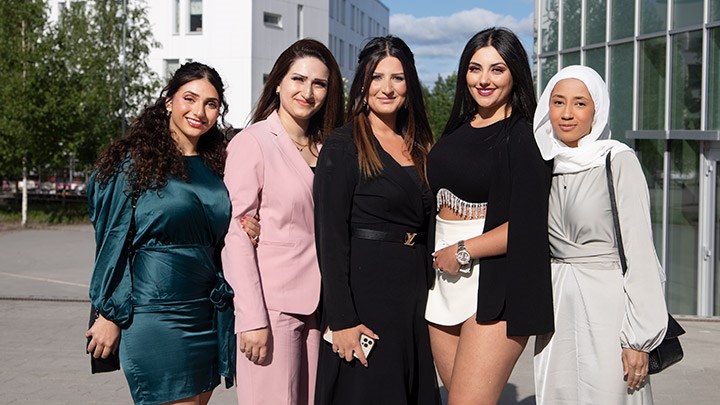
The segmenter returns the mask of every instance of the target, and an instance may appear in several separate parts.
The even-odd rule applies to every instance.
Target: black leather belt
[[[356,238],[391,242],[402,243],[406,246],[413,247],[416,243],[425,244],[427,239],[427,233],[423,232],[390,232],[359,228],[352,228],[352,236]]]

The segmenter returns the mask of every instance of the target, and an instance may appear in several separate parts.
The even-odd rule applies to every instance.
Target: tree
[[[457,77],[457,73],[453,73],[444,78],[439,75],[432,90],[427,96],[426,101],[426,106],[428,117],[435,139],[440,137],[445,126],[451,110],[454,99]]]
[[[46,24],[47,8],[43,0],[5,0],[0,5],[0,85],[0,104],[6,108],[0,116],[0,173],[9,174],[16,178],[21,175],[23,179],[22,216],[22,224],[25,225],[27,220],[27,184],[28,168],[35,164],[43,144],[38,121],[36,120],[37,106],[35,97],[42,81],[37,73],[37,66],[43,56],[43,36]]]
[[[92,2],[70,2],[61,12],[57,22],[49,25],[47,4],[41,0],[4,0],[0,5],[0,101],[6,108],[0,119],[0,177],[27,177],[28,170],[65,168],[69,159],[77,161],[79,167],[87,168],[93,163],[99,150],[120,134],[122,126],[151,100],[160,85],[157,75],[150,70],[147,60],[151,48],[158,45],[152,38],[144,0],[133,0],[124,8],[125,1],[111,0],[96,0]],[[27,205],[23,202],[23,225]],[[123,111],[123,97],[128,107]]]

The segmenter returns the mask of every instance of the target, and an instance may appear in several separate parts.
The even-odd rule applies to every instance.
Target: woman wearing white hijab
[[[648,352],[658,346],[665,334],[667,315],[663,289],[664,274],[654,249],[650,217],[648,188],[638,160],[631,149],[618,141],[610,140],[608,90],[601,77],[592,69],[582,66],[571,66],[563,69],[553,77],[540,98],[534,118],[535,138],[544,160],[554,159],[552,184],[549,201],[549,234],[552,262],[555,333],[536,337],[535,372],[536,398],[538,404],[652,404],[652,396],[648,377]],[[627,273],[623,276],[616,243],[605,168],[605,157],[610,152],[623,244],[627,259]]]

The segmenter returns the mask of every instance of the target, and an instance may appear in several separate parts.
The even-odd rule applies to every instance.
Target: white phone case
[[[366,360],[374,347],[375,343],[374,339],[362,333],[361,332],[360,339],[360,344]],[[332,344],[332,331],[327,327],[323,336],[324,340],[331,344]],[[353,356],[357,358],[357,353],[353,352]]]

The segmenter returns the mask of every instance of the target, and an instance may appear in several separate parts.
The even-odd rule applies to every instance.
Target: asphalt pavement
[[[128,404],[132,401],[122,372],[91,375],[89,358],[84,351],[89,308],[87,293],[94,253],[93,229],[86,225],[0,232],[0,404]],[[659,405],[691,404],[698,405],[720,404],[720,320],[681,318],[680,322],[687,332],[681,339],[686,355],[682,362],[651,378],[655,402]],[[532,370],[532,339],[516,366],[499,404],[535,404]],[[236,404],[234,389],[216,388],[210,404]]]

